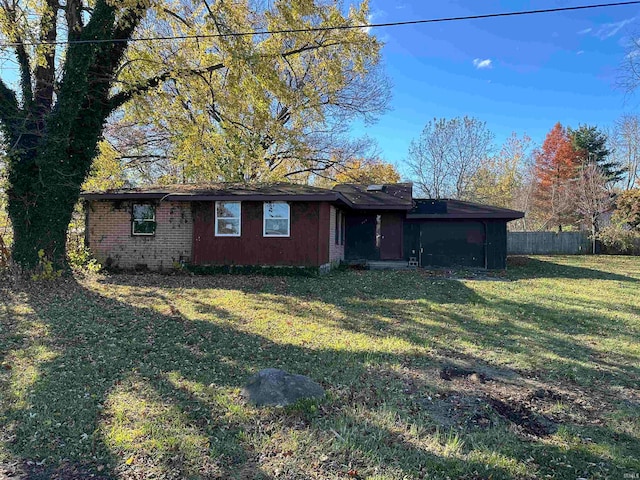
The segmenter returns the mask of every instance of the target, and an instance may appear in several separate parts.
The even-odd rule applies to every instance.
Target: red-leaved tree
[[[556,226],[560,232],[563,226],[575,222],[574,198],[573,191],[575,187],[576,169],[578,158],[578,153],[574,148],[566,129],[558,122],[547,135],[542,146],[535,154],[535,187],[534,200],[536,208],[543,218],[545,227]]]

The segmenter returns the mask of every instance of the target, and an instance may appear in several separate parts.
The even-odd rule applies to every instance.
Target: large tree
[[[616,207],[614,214],[614,218],[615,222],[625,225],[636,231],[640,231],[640,188],[635,188],[623,192],[618,195],[615,201]]]
[[[330,188],[336,184],[342,183],[379,184],[392,183],[396,183],[401,180],[401,176],[394,164],[386,162],[378,158],[369,159],[367,158],[357,158],[346,161],[343,165],[338,165],[331,169],[316,175],[313,183],[317,186]]]
[[[0,0],[0,40],[14,57],[20,73],[13,90],[10,77],[0,82],[0,122],[8,150],[8,210],[14,229],[13,258],[25,267],[35,266],[40,249],[57,264],[64,264],[66,231],[82,185],[89,173],[106,120],[133,97],[140,99],[152,90],[163,100],[153,105],[161,118],[165,104],[178,101],[190,115],[223,118],[227,125],[239,124],[230,141],[212,142],[212,148],[222,150],[216,170],[238,170],[238,146],[251,145],[268,150],[274,137],[286,136],[285,127],[293,118],[297,122],[328,122],[345,89],[321,88],[343,82],[354,88],[377,66],[379,45],[363,28],[337,31],[322,28],[366,23],[368,12],[366,2],[344,14],[338,2],[303,0],[264,2],[237,2],[121,0],[68,0],[63,5],[57,0]],[[189,36],[184,42],[129,42],[136,30],[150,36]],[[192,84],[182,85],[182,78],[198,76],[208,93],[206,110],[198,101],[204,90],[190,91]],[[240,32],[309,29],[313,26],[322,30],[276,35],[236,35]],[[316,82],[305,89],[307,69],[323,69],[326,85]],[[293,109],[308,102],[316,106],[299,117]],[[272,160],[286,165],[288,151],[278,151]],[[183,136],[207,135],[197,128],[201,121]],[[239,164],[250,162],[250,158],[241,157]],[[241,135],[247,125],[252,134]],[[349,67],[350,76],[343,73],[345,65]],[[190,41],[198,47],[183,47]]]
[[[419,137],[411,142],[407,162],[418,189],[431,198],[441,198],[450,197],[466,200],[471,194],[471,182],[478,170],[489,155],[494,135],[488,130],[486,123],[475,118],[466,116],[450,119],[434,119],[426,124]]]
[[[470,182],[471,199],[480,202],[507,208],[515,208],[516,197],[523,185],[525,167],[529,163],[531,140],[525,133],[521,138],[514,132],[507,139],[496,155],[490,156],[483,161]]]
[[[333,31],[298,32],[294,35],[274,35],[256,39],[226,37],[207,40],[207,45],[187,41],[178,49],[160,49],[163,60],[179,66],[193,58],[223,55],[233,59],[219,71],[171,79],[161,88],[125,107],[121,122],[141,125],[163,139],[168,148],[159,153],[154,145],[144,144],[149,155],[178,175],[176,181],[264,181],[285,179],[304,180],[309,174],[325,172],[351,159],[368,155],[370,141],[350,138],[349,125],[354,118],[371,121],[386,108],[390,90],[379,63],[379,43],[363,29]],[[339,25],[347,23],[341,13],[337,2],[323,2],[324,8],[318,8],[308,1],[280,1],[267,8],[235,8],[226,28],[235,31],[267,30],[274,31],[305,27]],[[181,21],[171,22],[171,34],[198,34],[201,27],[189,12],[179,11]],[[157,54],[159,47],[145,43],[132,45],[132,53],[141,58],[150,58]],[[350,12],[352,23],[366,23],[367,11],[365,5]],[[204,13],[217,22],[221,2],[212,2]],[[141,154],[139,146],[132,144],[122,150],[124,157]],[[152,62],[146,68],[155,69]]]
[[[610,142],[612,146],[613,156],[619,164],[623,166],[626,173],[621,185],[624,190],[631,190],[637,182],[640,182],[640,115],[625,114],[616,120]]]
[[[568,128],[567,133],[571,140],[573,147],[576,152],[576,161],[583,166],[595,165],[605,178],[608,184],[612,185],[622,180],[624,176],[625,170],[623,165],[611,156],[611,151],[608,146],[609,142],[608,135],[596,126],[581,125],[576,129]]]
[[[536,183],[534,197],[537,210],[545,217],[545,227],[557,226],[561,232],[564,225],[574,222],[575,209],[574,200],[574,192],[579,153],[574,147],[566,129],[558,122],[547,135],[541,148],[534,153],[535,163],[535,173]]]
[[[597,163],[593,162],[578,167],[578,174],[575,191],[575,203],[576,211],[582,220],[591,232],[592,248],[592,253],[596,254],[596,242],[599,231],[602,215],[610,211],[613,205],[613,199],[612,195],[607,188],[610,178],[606,176],[602,169]]]

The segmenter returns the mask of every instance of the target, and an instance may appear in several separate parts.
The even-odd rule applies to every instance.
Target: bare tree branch
[[[29,107],[33,100],[33,96],[31,72],[31,67],[29,57],[21,37],[16,31],[11,36],[12,43],[15,43],[15,53],[20,72],[20,82],[24,105]],[[17,16],[16,4],[10,4],[8,0],[3,0],[1,7],[5,11],[8,20],[15,25],[18,21]]]
[[[148,79],[137,85],[133,86],[114,95],[109,99],[108,106],[108,111],[111,112],[117,109],[136,95],[144,93],[156,87],[161,83],[174,77],[179,76],[177,72],[167,71]],[[193,75],[210,72],[224,68],[224,64],[220,63],[201,69],[193,69],[180,72],[181,75],[189,74]]]

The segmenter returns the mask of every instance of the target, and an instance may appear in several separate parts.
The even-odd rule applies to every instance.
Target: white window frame
[[[214,229],[214,235],[217,237],[240,237],[242,228],[242,205],[240,201],[216,201],[214,207],[215,222]],[[239,217],[218,217],[218,203],[224,203],[226,204],[231,203],[238,204],[239,210]],[[238,220],[238,234],[226,234],[218,232],[218,228],[219,220]]]
[[[286,238],[290,237],[291,231],[291,212],[290,203],[283,201],[274,201],[270,202],[263,202],[263,237],[274,238]],[[282,218],[266,218],[267,208],[266,208],[268,204],[282,204],[287,206],[287,235],[275,234],[266,234],[266,224],[267,220],[282,220]]]
[[[156,206],[150,203],[132,203],[131,208],[131,236],[155,236],[157,228],[156,217]],[[148,222],[154,222],[154,231],[150,233],[139,232],[135,232],[135,228],[136,220],[134,216],[134,210],[136,206],[150,206],[153,211],[153,219],[143,219],[141,223]]]

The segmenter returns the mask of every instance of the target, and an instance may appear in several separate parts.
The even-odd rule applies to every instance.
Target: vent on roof
[[[383,185],[371,185],[367,186],[367,191],[372,192],[380,192],[385,191],[385,186]]]

